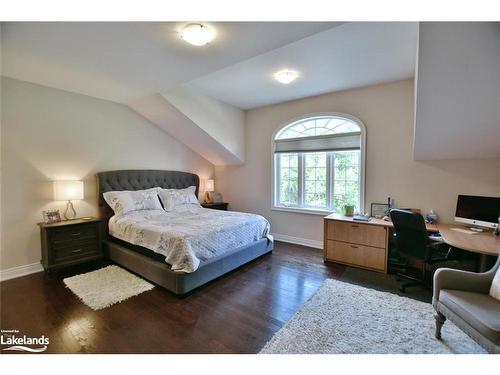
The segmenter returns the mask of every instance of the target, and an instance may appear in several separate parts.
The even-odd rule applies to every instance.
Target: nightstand
[[[52,270],[93,260],[101,259],[103,255],[101,242],[102,236],[101,226],[102,222],[100,219],[92,218],[90,219],[77,219],[58,222],[49,224],[45,223],[39,223],[41,235],[41,240],[42,258],[41,262],[45,270],[49,272]]]
[[[220,210],[226,210],[227,212],[228,207],[228,203],[224,202],[220,203],[202,203],[201,206],[205,208],[215,209]]]

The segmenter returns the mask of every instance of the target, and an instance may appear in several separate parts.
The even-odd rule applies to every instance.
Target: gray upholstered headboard
[[[196,195],[198,195],[199,187],[199,176],[188,172],[159,170],[118,170],[114,171],[97,172],[98,196],[98,202],[100,218],[107,222],[114,213],[105,201],[102,194],[109,191],[136,190],[141,190],[156,187],[181,189],[191,186],[196,186]]]

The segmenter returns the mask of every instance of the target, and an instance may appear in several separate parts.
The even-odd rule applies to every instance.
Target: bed
[[[182,189],[195,185],[197,196],[199,187],[199,177],[195,174],[177,171],[149,170],[118,170],[114,171],[101,172],[97,174],[98,188],[98,201],[100,216],[105,224],[105,230],[104,251],[110,260],[151,281],[169,290],[177,295],[183,295],[251,261],[272,251],[273,245],[270,237],[248,239],[242,246],[237,245],[243,241],[235,241],[243,234],[236,232],[232,235],[219,233],[217,237],[212,237],[212,241],[219,243],[224,243],[226,247],[219,246],[220,250],[211,256],[200,256],[199,264],[184,265],[173,267],[174,261],[167,263],[165,256],[146,247],[130,243],[130,238],[120,231],[120,222],[113,219],[114,212],[104,199],[103,194],[110,191],[141,190],[157,187],[168,189]],[[178,216],[177,229],[180,230],[183,222],[207,220],[202,218],[208,215],[217,217],[221,220],[226,220],[223,215],[232,215],[213,210],[198,208]],[[177,218],[164,218],[165,212],[151,212],[146,216],[138,212],[127,218],[136,225],[148,225],[148,220],[172,220]],[[122,221],[121,225],[122,229],[127,224]],[[234,214],[236,218],[244,214]],[[156,227],[151,224],[152,230]],[[201,240],[202,236],[195,237]],[[232,238],[226,239],[225,235]],[[199,212],[195,210],[204,210]],[[230,229],[228,233],[234,230]]]

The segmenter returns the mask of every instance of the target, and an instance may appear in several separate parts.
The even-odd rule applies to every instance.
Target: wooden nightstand
[[[49,271],[60,268],[102,258],[103,256],[101,241],[102,237],[101,223],[100,219],[93,218],[87,220],[81,219],[69,220],[51,224],[39,223],[41,233],[42,263],[45,271]]]
[[[205,208],[215,209],[220,210],[228,210],[228,203],[224,202],[220,203],[202,203],[201,206]]]

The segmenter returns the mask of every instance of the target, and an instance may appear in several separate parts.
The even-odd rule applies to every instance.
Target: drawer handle
[[[82,251],[84,249],[81,248],[79,249],[72,250],[72,253],[77,253]]]
[[[349,247],[357,249],[359,247],[357,246],[352,245]]]
[[[77,232],[79,233],[73,233],[70,235],[77,237],[75,236],[80,236],[81,234],[81,232]]]
[[[351,225],[351,227],[356,228],[360,227],[357,225]]]

